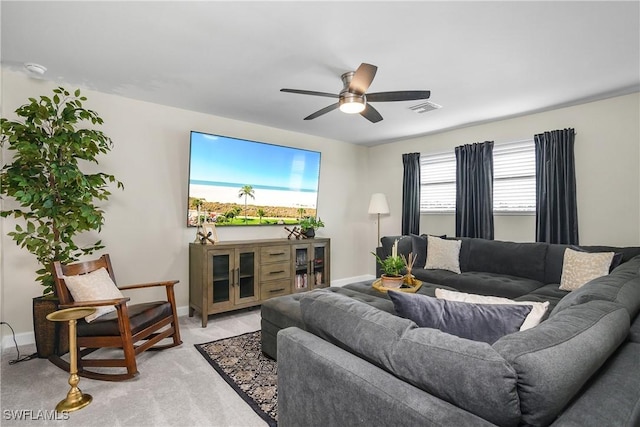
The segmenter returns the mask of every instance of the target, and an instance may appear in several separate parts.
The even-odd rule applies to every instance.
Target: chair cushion
[[[130,320],[131,332],[135,334],[163,318],[170,317],[172,314],[171,303],[164,301],[155,301],[146,303],[130,305],[127,306]],[[77,328],[77,336],[119,336],[120,333],[118,325],[117,312],[113,312],[102,316],[89,323],[83,320],[78,321]]]
[[[68,289],[73,297],[74,301],[83,302],[88,301],[109,300],[123,298],[125,297],[117,287],[104,267],[92,272],[82,275],[64,276],[63,278]],[[90,322],[108,313],[115,311],[115,307],[111,305],[107,306],[97,306],[94,313],[85,317],[86,322]]]

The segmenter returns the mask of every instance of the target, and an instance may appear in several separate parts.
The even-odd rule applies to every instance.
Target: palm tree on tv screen
[[[244,197],[245,204],[244,213],[244,220],[246,224],[248,220],[247,215],[247,198],[248,196],[255,200],[253,187],[250,185],[244,185],[240,190],[238,195],[240,199],[241,198]]]

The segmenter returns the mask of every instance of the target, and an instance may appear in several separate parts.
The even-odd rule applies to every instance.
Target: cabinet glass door
[[[210,283],[209,288],[210,296],[209,301],[212,306],[227,305],[232,305],[232,296],[230,292],[233,277],[232,273],[233,261],[233,251],[216,251],[211,253],[210,258]]]
[[[325,263],[326,259],[325,252],[325,246],[315,246],[314,244],[313,251],[314,256],[312,264],[313,266],[312,274],[313,276],[313,288],[323,287],[327,287]]]
[[[309,249],[309,245],[298,245],[294,247],[294,266],[295,272],[293,289],[295,293],[308,290],[310,285],[310,268]]]
[[[259,298],[259,291],[257,288],[257,265],[256,252],[253,250],[247,250],[245,251],[239,251],[238,256],[236,270],[236,283],[234,284],[236,287],[236,304],[244,302],[255,301]]]

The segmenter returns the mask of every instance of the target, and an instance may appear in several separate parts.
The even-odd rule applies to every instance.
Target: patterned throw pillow
[[[106,300],[124,298],[124,296],[116,286],[105,268],[101,268],[93,272],[84,275],[68,276],[64,276],[64,280],[69,290],[75,301],[82,302],[87,301]],[[104,306],[96,307],[96,312],[84,318],[89,323],[99,317],[115,310],[115,306]]]
[[[448,270],[460,274],[461,272],[459,264],[459,256],[461,245],[461,240],[447,240],[432,236],[428,236],[426,263],[424,269],[439,269]]]
[[[528,305],[533,308],[520,327],[520,331],[526,330],[538,325],[549,307],[549,302],[516,301],[509,299],[500,297],[471,294],[437,288],[435,291],[436,298],[462,302],[481,304],[496,304],[519,305]]]
[[[563,266],[560,287],[561,290],[571,291],[579,288],[593,279],[609,274],[610,267],[615,253],[611,252],[590,253],[578,251],[567,248],[564,253]]]

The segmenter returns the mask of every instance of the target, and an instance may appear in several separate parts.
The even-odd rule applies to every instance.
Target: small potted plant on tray
[[[404,279],[402,271],[406,266],[405,259],[397,254],[397,239],[392,248],[392,253],[384,259],[382,259],[376,254],[372,252],[372,253],[376,258],[381,267],[383,273],[381,276],[382,287],[395,289],[401,287]]]

